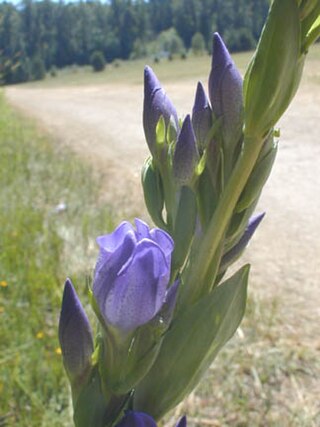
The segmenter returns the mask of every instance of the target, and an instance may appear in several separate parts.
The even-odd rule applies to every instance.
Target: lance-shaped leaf
[[[236,212],[240,212],[248,208],[258,196],[261,192],[269,176],[273,166],[276,157],[278,145],[273,141],[273,137],[271,134],[271,145],[268,140],[266,143],[271,147],[267,153],[261,158],[259,157],[255,166],[241,195],[236,207]]]
[[[91,373],[87,383],[74,403],[74,416],[73,416],[75,427],[113,427],[116,420],[126,404],[130,396],[129,395],[123,396],[115,396],[109,395],[107,399],[103,392],[103,388],[100,375],[97,367],[94,367]]]
[[[229,53],[223,41],[218,33],[214,33],[213,44],[212,66],[209,78],[209,93],[212,109],[216,117],[222,117],[222,130],[225,148],[228,156],[232,153],[237,144],[242,132],[243,114],[242,78]]]
[[[198,82],[196,93],[195,100],[192,113],[192,123],[194,131],[198,144],[201,149],[205,149],[205,142],[208,134],[212,126],[212,112],[206,95],[203,86],[201,82]]]
[[[226,253],[224,254],[222,258],[220,267],[220,271],[224,271],[241,256],[242,253],[248,244],[254,233],[265,215],[265,213],[261,213],[251,217],[245,230],[239,241]]]
[[[195,171],[195,168],[199,159],[199,155],[196,143],[196,139],[192,125],[190,115],[187,115],[183,123],[176,145],[173,158],[173,173],[177,184],[181,186],[186,185],[190,185],[193,176]]]
[[[251,138],[263,138],[279,119],[286,109],[296,92],[301,76],[303,66],[304,56],[301,55],[299,10],[296,0],[274,0],[254,56],[249,66],[245,77],[244,86],[245,114],[245,134]]]
[[[87,316],[75,291],[70,279],[67,279],[65,283],[59,325],[59,339],[62,352],[64,366],[71,381],[71,385],[76,389],[80,388],[85,381],[90,369],[91,363],[91,357],[93,350],[93,341],[91,328]]]
[[[171,278],[183,265],[190,248],[194,234],[196,225],[197,213],[197,204],[196,195],[193,190],[186,186],[183,186],[180,191],[179,198],[175,220],[173,234],[175,244],[172,259],[171,270]]]
[[[249,266],[245,266],[224,283],[217,287],[209,294],[200,299],[197,303],[185,308],[173,321],[172,326],[166,334],[159,354],[154,365],[147,375],[137,387],[133,402],[135,410],[144,411],[151,414],[156,420],[160,419],[163,415],[180,402],[198,383],[205,371],[210,365],[220,349],[232,336],[236,330],[244,314],[246,302],[246,292]]]
[[[146,140],[150,151],[154,157],[156,154],[156,130],[160,117],[163,117],[166,127],[173,126],[177,133],[179,127],[177,113],[175,108],[163,89],[159,81],[151,68],[147,66],[144,71],[144,93],[143,116],[143,123]]]

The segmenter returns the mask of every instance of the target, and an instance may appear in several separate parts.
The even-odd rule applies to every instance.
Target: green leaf
[[[106,427],[108,418],[107,407],[106,401],[101,389],[101,385],[98,370],[95,368],[90,379],[84,388],[74,404],[74,422],[76,427]]]
[[[166,229],[166,225],[163,219],[162,214],[164,206],[164,195],[162,182],[160,172],[154,167],[153,162],[151,158],[146,160],[146,161],[143,167],[141,176],[145,202],[149,213],[152,219],[157,226],[161,228]]]
[[[156,126],[156,141],[157,145],[161,145],[160,146],[164,144],[166,140],[166,126],[164,117],[161,115],[158,122]]]
[[[296,91],[301,76],[300,61],[300,22],[298,6],[296,0],[274,0],[270,9],[268,17],[254,56],[245,76],[244,87],[245,121],[245,134],[249,137],[263,137],[275,124],[287,108]]]
[[[304,50],[307,50],[320,36],[320,14],[310,29],[306,36],[303,46]]]
[[[174,250],[172,260],[172,270],[175,271],[180,269],[184,263],[189,250],[194,234],[196,223],[197,210],[196,195],[189,187],[183,186],[181,189],[178,207],[175,219],[173,235],[174,243]]]
[[[195,304],[185,309],[174,321],[171,328],[166,334],[159,354],[154,365],[147,375],[137,387],[134,399],[134,409],[151,414],[155,419],[159,419],[167,412],[181,401],[198,383],[206,370],[212,362],[220,349],[233,335],[240,323],[245,312],[247,284],[249,269],[248,265],[240,269],[237,273]]]
[[[273,142],[273,145],[267,154],[259,161],[259,159],[252,172],[243,191],[239,201],[236,207],[236,212],[240,212],[248,208],[259,195],[269,176],[272,169],[277,152],[277,144]]]

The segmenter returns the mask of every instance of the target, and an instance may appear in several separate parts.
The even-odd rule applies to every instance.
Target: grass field
[[[33,125],[10,110],[1,97],[0,112],[0,202],[0,223],[4,224],[0,236],[0,319],[2,327],[0,333],[0,426],[70,426],[70,413],[67,383],[61,365],[56,334],[62,284],[66,275],[72,275],[85,303],[85,278],[93,264],[95,254],[94,237],[110,228],[121,216],[121,211],[111,220],[109,208],[100,205],[99,177],[94,176],[91,170],[58,144],[58,148]],[[196,391],[168,417],[165,426],[172,427],[180,414],[188,413],[188,427],[214,426],[219,427],[317,427],[320,423],[319,389],[320,367],[320,342],[313,332],[318,329],[316,318],[308,326],[302,306],[291,304],[318,281],[310,266],[316,257],[315,230],[300,228],[318,216],[316,197],[307,196],[317,181],[314,164],[317,138],[309,142],[305,132],[317,136],[318,119],[313,117],[314,109],[306,109],[319,92],[320,74],[320,44],[311,49],[298,107],[288,119],[291,131],[280,154],[282,185],[274,185],[269,194],[270,222],[262,225],[259,236],[265,236],[253,257],[253,265],[262,272],[251,278],[248,308],[240,330],[221,353]],[[104,73],[94,73],[88,68],[72,68],[59,72],[57,77],[21,86],[20,93],[30,100],[30,92],[38,100],[47,96],[47,104],[59,101],[53,108],[58,112],[58,106],[69,121],[66,111],[75,111],[87,126],[86,118],[99,117],[106,122],[107,108],[136,110],[137,85],[141,85],[144,60],[108,66]],[[210,56],[151,64],[162,82],[179,91],[177,99],[190,97],[189,81],[193,80],[192,91],[198,78],[205,81],[210,67]],[[272,258],[273,240],[280,240],[285,250],[278,260]],[[95,115],[87,108],[80,117],[81,98],[92,103],[97,100]],[[251,54],[238,54],[234,58],[243,72]],[[121,93],[106,105],[100,100],[122,88],[131,96]],[[91,147],[100,139],[91,131],[83,148]],[[74,145],[79,146],[79,135],[84,135],[84,128],[79,126]],[[298,120],[306,111],[310,113],[301,127]],[[286,224],[302,219],[298,226],[290,230]],[[112,126],[123,126],[123,122],[112,117]],[[57,207],[61,203],[66,204],[66,209],[59,213]],[[299,212],[308,206],[307,219]],[[96,165],[103,153],[99,145]],[[290,239],[294,240],[297,247],[290,250]],[[69,132],[65,125],[61,127],[65,134]],[[73,104],[63,104],[73,97]],[[126,162],[134,160],[131,152]],[[89,151],[84,150],[83,157],[87,157]],[[305,147],[301,151],[300,138]],[[39,103],[37,110],[45,109]],[[294,213],[290,215],[291,201]],[[99,122],[92,122],[97,129]]]
[[[70,426],[68,385],[61,365],[61,357],[57,337],[57,326],[63,283],[67,275],[72,276],[82,296],[86,293],[85,278],[93,264],[96,252],[93,237],[111,229],[111,218],[109,208],[96,205],[99,184],[97,178],[93,178],[92,173],[66,151],[60,152],[54,149],[46,137],[39,132],[32,123],[18,116],[5,103],[3,94],[0,96],[0,244],[0,426]]]
[[[149,65],[153,68],[161,82],[167,83],[208,76],[211,60],[209,55],[202,55],[198,56],[190,55],[184,61],[177,57],[170,61],[167,59],[163,59],[156,63],[154,62],[153,58],[130,61],[116,61],[107,65],[106,69],[102,72],[93,72],[91,66],[82,67],[72,66],[58,71],[55,77],[48,75],[44,81],[33,82],[28,84],[34,87],[48,87],[93,85],[110,83],[131,84],[136,85],[141,83],[143,69],[145,64]],[[252,55],[252,52],[234,54],[234,58],[238,66],[241,70],[245,69]]]

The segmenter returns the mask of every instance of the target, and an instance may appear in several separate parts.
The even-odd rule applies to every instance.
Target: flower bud
[[[220,268],[220,271],[225,271],[227,267],[233,263],[239,258],[249,242],[257,228],[261,222],[265,215],[265,212],[260,214],[254,215],[251,217],[245,230],[239,241],[222,257]]]
[[[177,134],[179,127],[177,113],[175,108],[163,89],[159,81],[151,68],[147,66],[144,72],[144,94],[143,117],[143,123],[146,140],[150,151],[154,157],[156,154],[156,128],[160,118],[163,117],[165,122],[166,127],[173,126]]]
[[[150,416],[147,414],[142,412],[132,411],[127,411],[125,415],[120,422],[116,427],[157,427],[155,420]]]
[[[217,118],[222,117],[222,132],[225,146],[227,150],[233,150],[238,141],[242,131],[243,113],[242,82],[242,78],[219,34],[215,33],[213,39],[213,47],[212,66],[209,78],[209,95],[213,112]]]
[[[65,283],[59,325],[59,339],[65,368],[72,382],[77,381],[87,375],[91,362],[91,357],[93,350],[93,341],[91,328],[87,316],[75,291],[70,279],[67,279]]]
[[[191,122],[190,115],[187,115],[183,123],[176,145],[173,158],[173,171],[177,184],[181,186],[190,184],[190,183],[195,171],[195,168],[199,159],[199,154],[197,149],[195,136]]]
[[[192,123],[195,135],[199,146],[203,149],[205,148],[205,142],[212,125],[212,112],[206,95],[203,86],[201,82],[198,82],[196,93],[195,100],[192,113]]]
[[[125,415],[120,422],[116,427],[157,427],[157,425],[154,419],[149,415],[145,413],[136,411],[127,411]],[[176,427],[186,427],[186,418],[187,417],[183,416],[176,425]]]

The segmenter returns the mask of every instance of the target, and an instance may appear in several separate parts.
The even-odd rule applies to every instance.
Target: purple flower
[[[117,426],[115,427],[157,427],[157,425],[153,418],[147,414],[140,412],[132,411],[128,411]]]
[[[68,375],[72,378],[76,378],[84,375],[90,366],[90,362],[93,349],[93,341],[91,328],[87,316],[75,291],[70,279],[67,279],[65,283],[59,325],[59,339],[62,352],[64,365]]]
[[[133,411],[127,411],[125,415],[120,422],[116,427],[157,427],[157,425],[154,419],[146,413]],[[176,425],[176,427],[186,427],[186,418],[184,415]]]
[[[193,128],[198,142],[204,149],[204,145],[207,135],[211,128],[212,124],[212,112],[206,95],[203,86],[201,82],[198,82],[196,93],[195,100],[192,113],[192,120]]]
[[[101,314],[106,323],[111,325],[124,332],[128,332],[150,321],[160,310],[164,304],[171,306],[171,302],[167,300],[167,288],[170,276],[171,254],[173,250],[173,241],[167,233],[160,229],[150,229],[142,220],[135,219],[136,231],[129,222],[122,222],[113,233],[98,237],[97,242],[100,247],[100,254],[96,266],[93,287],[93,292]],[[169,292],[170,297],[175,298],[175,292]]]
[[[146,66],[144,72],[144,94],[143,117],[143,123],[146,140],[152,155],[155,155],[156,133],[156,127],[161,116],[163,116],[167,127],[171,122],[177,132],[179,127],[177,113],[175,108],[163,89],[162,88],[160,83],[153,71],[150,67]]]
[[[223,121],[223,131],[225,139],[228,141],[236,134],[241,131],[243,110],[242,83],[242,78],[231,57],[226,47],[218,33],[215,33],[213,40],[213,49],[212,66],[209,78],[209,93],[212,109],[216,117],[222,117]]]
[[[179,134],[174,153],[173,162],[173,168],[174,176],[176,180],[179,185],[185,185],[189,183],[194,173],[195,167],[199,159],[199,155],[196,143],[195,135],[193,129],[190,117],[190,115],[187,115],[183,123],[180,134]]]

